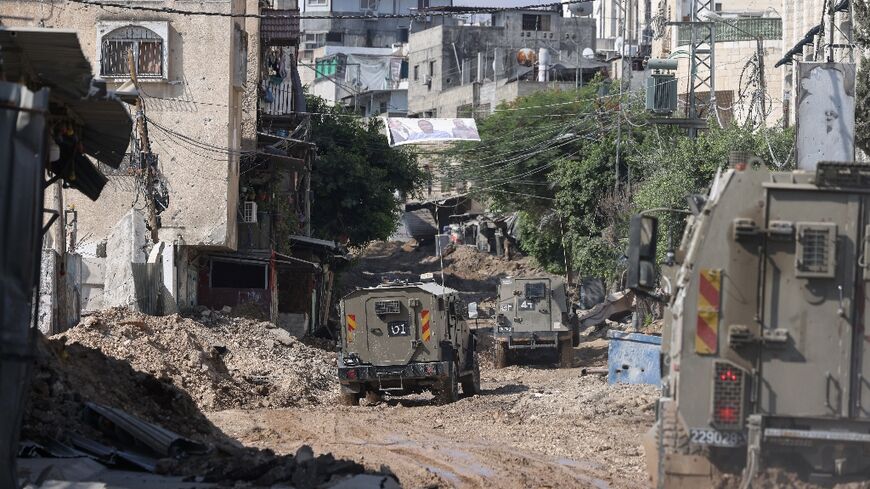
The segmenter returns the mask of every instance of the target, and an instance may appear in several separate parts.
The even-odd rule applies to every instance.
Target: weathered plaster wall
[[[471,90],[471,82],[477,78],[479,55],[483,62],[480,72],[486,82],[496,80],[501,81],[517,73],[516,52],[521,48],[547,48],[550,52],[552,63],[575,63],[585,47],[595,48],[595,20],[588,18],[564,18],[555,13],[544,13],[550,16],[550,30],[545,32],[522,31],[522,12],[493,16],[494,26],[465,26],[448,23],[412,33],[410,38],[408,108],[410,115],[435,110],[438,117],[456,117],[454,107],[470,101],[458,103],[453,98],[466,99]],[[500,101],[513,99],[496,96],[494,106]],[[481,103],[491,102],[481,94]],[[431,76],[431,84],[427,83],[427,76]],[[445,113],[437,107],[445,107]],[[538,89],[547,88],[538,84]]]
[[[3,0],[3,13],[34,20],[3,19],[6,25],[43,26],[77,31],[85,55],[94,63],[98,47],[97,25],[102,22],[119,21],[166,22],[168,36],[168,72],[165,80],[143,82],[141,86],[145,95],[147,115],[154,122],[149,128],[152,150],[159,155],[159,167],[170,193],[169,207],[161,214],[162,227],[159,237],[168,241],[183,239],[185,244],[235,249],[238,183],[238,159],[242,136],[241,90],[233,89],[232,76],[237,54],[232,25],[238,21],[244,28],[244,22],[222,17],[183,16],[170,14],[104,9],[64,2],[44,2],[33,0]],[[133,206],[143,207],[143,198],[129,177],[112,177],[98,202],[92,202],[77,192],[66,192],[65,201],[79,210],[79,236],[98,241],[104,239],[113,225]],[[217,0],[203,3],[180,1],[154,2],[148,3],[192,10],[200,9],[216,12],[244,11],[246,0]],[[122,80],[115,80],[109,88],[117,87]],[[196,144],[183,140],[182,136],[196,140]]]

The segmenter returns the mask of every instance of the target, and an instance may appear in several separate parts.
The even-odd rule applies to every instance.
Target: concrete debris
[[[171,383],[189,394],[200,408],[205,411],[236,408],[307,406],[331,402],[337,391],[334,353],[310,346],[269,323],[245,318],[233,318],[214,311],[195,320],[177,315],[159,317],[143,315],[119,308],[99,312],[87,318],[75,328],[53,338],[97,349],[110,357],[129,362],[134,369]]]
[[[606,297],[605,301],[596,305],[592,308],[588,310],[578,312],[578,320],[580,320],[581,330],[607,322],[619,316],[624,316],[634,310],[633,303],[634,293],[628,290],[620,292],[612,293]]]
[[[91,453],[124,453],[130,441],[96,428],[83,417],[89,402],[111,407],[115,414],[123,410],[127,422],[132,415],[158,430],[168,430],[209,446],[206,454],[191,453],[188,447],[180,452],[166,447],[172,456],[158,459],[146,469],[161,475],[180,476],[191,482],[216,483],[230,487],[240,482],[256,486],[285,485],[299,489],[327,487],[347,478],[368,472],[356,462],[335,459],[331,454],[317,455],[308,447],[300,448],[297,455],[277,455],[273,451],[245,447],[216,428],[203,414],[191,393],[198,392],[195,376],[207,378],[219,369],[207,362],[196,365],[210,365],[208,373],[189,367],[174,356],[185,347],[207,358],[221,358],[250,347],[254,339],[244,340],[246,327],[251,336],[262,336],[257,323],[235,323],[219,316],[212,327],[179,317],[160,318],[132,315],[146,323],[144,327],[118,324],[132,316],[128,311],[114,310],[95,315],[87,325],[80,325],[65,336],[48,339],[39,335],[32,388],[22,427],[22,437],[46,448],[55,441]],[[313,349],[295,341],[279,368],[287,365],[291,356],[305,365],[312,376],[317,377],[316,355],[307,357],[301,352]],[[163,369],[176,360],[179,368],[159,378],[152,373],[135,369],[130,363],[142,366],[141,359],[147,359]],[[227,350],[222,356],[216,347],[208,354],[205,346],[218,347],[215,337],[207,336],[208,331],[224,331],[223,340]],[[180,343],[172,347],[166,342],[173,336],[161,327],[166,319],[182,333],[174,339]],[[229,362],[222,362],[222,374],[228,378],[223,385],[240,388],[243,384],[229,374]],[[255,392],[245,397],[231,397],[255,402],[259,398],[270,398]],[[186,383],[175,383],[173,376],[186,372]],[[255,349],[247,355],[263,354],[266,362],[271,362],[267,353]],[[106,351],[85,345],[86,340],[106,347]],[[161,348],[167,357],[156,362],[154,356]],[[273,382],[271,371],[263,370],[260,374]],[[240,330],[228,335],[234,323]],[[332,354],[316,350],[326,358]],[[288,396],[297,391],[286,391],[281,395]],[[380,470],[379,476],[392,476]],[[29,456],[40,455],[32,449]],[[306,395],[313,395],[310,385]],[[320,394],[332,393],[328,388]]]
[[[459,245],[449,256],[443,256],[444,276],[446,286],[462,291],[466,302],[477,301],[480,305],[479,310],[484,312],[494,304],[495,295],[499,279],[506,276],[522,277],[529,276],[551,275],[533,263],[530,257],[520,257],[509,260],[487,253],[478,251],[476,247]],[[441,282],[441,260],[435,254],[434,245],[430,244],[419,246],[395,241],[393,242],[376,242],[355,252],[356,266],[342,275],[341,284],[346,294],[358,287],[376,286],[384,280],[397,280],[418,281],[421,273],[435,272],[436,281]]]

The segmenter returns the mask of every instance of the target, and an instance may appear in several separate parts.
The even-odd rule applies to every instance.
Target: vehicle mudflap
[[[664,482],[657,487],[664,487],[670,489],[686,489],[704,487],[712,487],[713,483],[714,467],[707,457],[701,455],[670,453],[664,455]]]
[[[359,383],[341,383],[340,386],[342,394],[360,394],[362,390],[362,385]]]

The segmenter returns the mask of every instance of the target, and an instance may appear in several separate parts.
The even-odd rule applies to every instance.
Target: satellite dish
[[[615,39],[614,44],[614,50],[619,53],[623,54],[624,41],[623,37],[620,36]]]
[[[595,51],[590,48],[584,48],[582,52],[583,59],[584,58],[590,60],[595,58]]]
[[[529,67],[534,65],[537,60],[537,56],[534,50],[529,48],[522,48],[517,51],[516,57],[518,64]]]

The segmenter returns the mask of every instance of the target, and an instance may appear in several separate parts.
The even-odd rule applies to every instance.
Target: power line
[[[421,9],[417,13],[401,14],[342,15],[312,15],[290,14],[271,14],[267,15],[259,14],[213,12],[209,11],[195,11],[166,7],[153,7],[138,5],[132,5],[110,1],[96,0],[66,0],[69,2],[104,8],[108,7],[121,9],[194,16],[265,19],[319,19],[323,20],[342,19],[365,19],[369,20],[386,19],[413,19],[425,16],[434,16],[449,17],[502,12],[509,11],[517,11],[550,8],[556,5],[566,5],[581,3],[586,0],[567,0],[560,2],[553,2],[514,7],[494,7],[490,8],[484,7],[458,12],[429,9]]]

